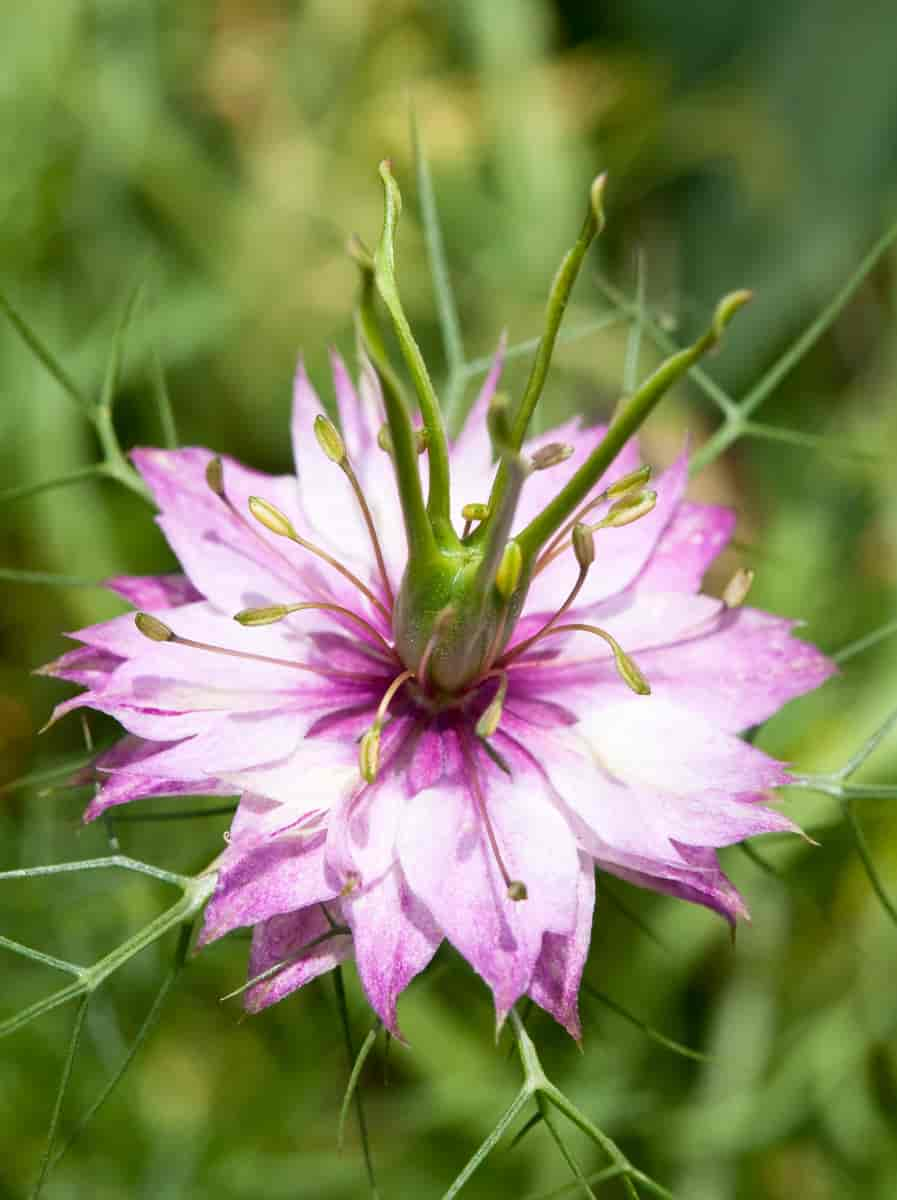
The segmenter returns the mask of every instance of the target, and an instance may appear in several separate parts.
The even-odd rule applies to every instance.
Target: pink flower
[[[378,378],[366,366],[357,393],[340,358],[333,359],[342,438],[318,418],[323,410],[301,366],[296,381],[292,433],[297,477],[267,477],[199,448],[135,451],[132,457],[160,507],[159,520],[185,575],[115,579],[109,585],[149,615],[120,617],[72,634],[82,645],[44,670],[88,689],[56,712],[87,705],[116,717],[129,735],[95,764],[104,779],[86,818],[138,797],[214,792],[241,797],[200,941],[205,944],[240,926],[254,926],[250,977],[283,964],[247,991],[247,1007],[259,1011],[353,954],[371,1006],[395,1032],[397,997],[447,938],[491,987],[500,1019],[526,993],[578,1037],[577,995],[592,926],[596,867],[632,882],[706,905],[733,921],[747,910],[718,865],[715,849],[758,834],[796,828],[768,803],[770,790],[788,779],[784,767],[737,737],[828,677],[833,667],[817,650],[791,636],[792,622],[700,594],[701,577],[732,534],[732,512],[685,501],[686,456],[679,457],[648,494],[633,440],[578,506],[579,525],[542,548],[520,602],[517,557],[505,549],[487,597],[454,643],[455,600],[416,611],[392,456],[377,445],[383,414]],[[528,474],[513,515],[520,531],[550,504],[603,437],[574,420],[525,446],[524,462],[551,465]],[[450,457],[454,492],[464,504],[486,502],[494,469],[486,420],[499,369],[498,360]]]

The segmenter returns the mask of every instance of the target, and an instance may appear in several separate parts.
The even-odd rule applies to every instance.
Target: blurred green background
[[[38,0],[4,7],[0,60],[0,286],[90,395],[99,392],[121,307],[137,281],[147,284],[130,333],[114,418],[123,447],[161,440],[153,389],[153,355],[163,362],[179,434],[273,472],[290,469],[286,428],[292,371],[300,348],[325,395],[327,345],[351,349],[355,272],[342,247],[352,230],[373,241],[381,223],[377,161],[389,155],[406,196],[398,262],[406,307],[437,375],[444,363],[415,199],[407,118],[413,100],[429,152],[469,358],[488,354],[504,327],[514,342],[536,335],[550,274],[577,230],[591,176],[607,167],[609,226],[580,283],[567,321],[572,329],[607,310],[598,272],[632,295],[641,251],[648,304],[677,340],[696,333],[720,293],[747,285],[758,295],[708,369],[738,399],[831,299],[897,212],[897,46],[893,0],[697,0],[685,6],[662,0],[459,0],[447,5],[415,0]],[[552,1076],[645,1168],[685,1200],[892,1200],[897,1193],[897,933],[876,899],[835,799],[792,791],[793,811],[821,844],[763,842],[772,875],[735,848],[724,859],[754,913],[733,950],[724,924],[708,913],[611,882],[603,891],[587,975],[594,986],[665,1032],[713,1055],[705,1064],[677,1057],[586,996],[584,1054],[538,1013],[530,1026]],[[249,1021],[220,997],[242,983],[247,942],[233,937],[203,953],[179,979],[159,1025],[112,1097],[48,1180],[47,1198],[348,1198],[367,1194],[354,1129],[341,1156],[334,1133],[347,1067],[329,979]],[[756,603],[807,621],[807,635],[832,652],[894,621],[897,589],[895,253],[881,259],[819,342],[770,394],[755,418],[784,433],[741,437],[696,479],[693,494],[739,507],[739,537],[714,582],[743,562],[757,567]],[[51,572],[91,579],[174,566],[146,504],[110,480],[91,480],[2,503],[0,516],[0,866],[5,868],[105,854],[105,829],[79,825],[85,793],[14,782],[84,748],[76,717],[35,739],[52,706],[72,689],[29,672],[66,648],[61,633],[124,610],[99,587],[23,583],[9,572]],[[518,1069],[495,1044],[489,994],[456,957],[445,952],[400,1005],[410,1047],[374,1052],[363,1081],[383,1197],[439,1197],[513,1095]],[[50,953],[89,963],[153,917],[173,896],[138,877],[108,872],[1,886],[2,933]],[[98,461],[92,428],[6,322],[0,324],[0,490],[25,487]],[[805,770],[836,769],[877,728],[897,699],[897,636],[854,654],[820,694],[789,706],[761,735],[761,744]],[[0,1194],[27,1196],[37,1171],[74,1014],[68,1007],[22,1030],[0,1046]],[[62,1117],[65,1136],[125,1053],[171,961],[172,941],[148,949],[93,999]],[[628,330],[623,321],[561,347],[540,420],[608,413],[620,390]],[[529,1197],[564,1185],[568,1171],[543,1128],[494,1157],[467,1189],[471,1197]],[[219,850],[224,818],[117,825],[124,852],[173,869],[198,870]],[[720,423],[714,403],[689,383],[652,418],[646,440],[655,461],[668,461],[687,428],[699,446]],[[886,887],[897,895],[894,802],[871,795],[856,807]],[[61,982],[55,972],[3,953],[0,1019]],[[897,735],[864,768],[866,780],[895,782]],[[349,1002],[358,1037],[371,1020],[352,977]],[[594,1150],[572,1138],[587,1170],[602,1165]],[[518,358],[507,378],[519,390],[527,360]],[[107,740],[114,730],[92,717],[92,736]],[[645,340],[640,369],[657,360]]]

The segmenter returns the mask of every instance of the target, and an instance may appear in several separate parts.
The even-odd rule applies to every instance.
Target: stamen
[[[328,678],[342,678],[358,682],[378,683],[382,676],[372,675],[360,675],[356,672],[324,669],[291,660],[245,652],[218,646],[178,635],[168,626],[151,615],[143,612],[138,612],[135,616],[135,624],[139,632],[151,640],[181,645],[230,657],[282,666]]]
[[[622,477],[605,489],[601,493],[578,510],[557,533],[542,553],[535,567],[534,576],[539,574],[547,565],[567,549],[569,545],[568,539],[574,526],[582,521],[585,516],[610,498],[625,495],[648,481],[652,470],[650,466],[646,465]]]
[[[361,738],[359,750],[359,769],[363,779],[370,784],[375,782],[379,769],[381,733],[390,703],[401,687],[410,679],[414,677],[414,671],[406,670],[400,674],[390,683],[381,700],[371,726]]]
[[[396,660],[395,651],[377,630],[359,614],[341,605],[327,602],[301,602],[246,609],[236,614],[233,619],[245,627],[255,627],[276,623],[292,613],[309,610],[327,611],[336,613],[355,622],[369,633],[383,648],[391,659]]]
[[[474,800],[485,829],[492,854],[505,885],[508,899],[517,902],[527,899],[528,895],[526,885],[522,880],[512,879],[504,862],[487,809],[471,748],[466,738],[462,735],[459,739],[463,756],[470,780]]]
[[[653,491],[644,491],[637,494],[624,497],[616,502],[602,520],[591,527],[594,531],[603,528],[619,528],[632,523],[651,512],[657,504],[657,493]]]
[[[381,546],[371,512],[355,472],[348,457],[343,439],[331,421],[320,413],[314,421],[314,430],[319,443],[327,456],[340,467],[350,484],[360,508],[374,552],[385,593],[390,607],[394,605],[394,595],[386,568]]]
[[[519,545],[513,540],[506,545],[495,578],[495,586],[502,598],[507,601],[511,598],[518,584],[522,570],[523,562]]]
[[[503,670],[499,670],[489,673],[484,679],[491,676],[499,678],[499,685],[494,697],[479,719],[475,728],[476,735],[483,740],[493,736],[499,725],[508,688],[509,678],[507,672]]]
[[[534,634],[515,647],[505,658],[502,665],[506,666],[522,654],[556,625],[561,616],[570,609],[585,582],[589,569],[594,561],[595,554],[593,533],[590,527],[578,523],[573,527],[572,544],[579,567],[579,574],[569,594],[557,612]]]
[[[740,606],[748,595],[755,577],[755,571],[751,568],[741,568],[737,570],[725,587],[722,594],[723,604],[729,609]]]
[[[544,470],[560,464],[566,461],[572,456],[574,449],[573,445],[555,442],[542,447],[531,455],[531,465],[534,470]]]
[[[264,547],[267,554],[274,554],[289,569],[285,577],[294,586],[296,581],[296,567],[293,561],[270,543],[262,536],[256,525],[249,521],[243,513],[239,511],[230,498],[224,484],[222,459],[216,455],[207,465],[205,475],[207,484],[212,492],[224,503],[228,510],[244,529]],[[286,530],[292,530],[292,526],[286,517],[271,505],[268,505],[271,520],[275,521],[275,514],[280,518],[279,528],[275,529],[273,525],[262,521],[271,532],[277,533],[281,536],[289,536]],[[365,592],[364,585],[352,575],[351,580]],[[345,571],[334,559],[330,561],[338,570]],[[390,617],[384,608],[384,615],[389,622]]]
[[[380,428],[377,435],[377,442],[380,449],[391,456],[394,456],[394,447],[388,424],[384,424]],[[419,457],[429,449],[429,436],[425,428],[418,427],[413,430],[416,453]]]
[[[468,535],[474,522],[483,522],[488,518],[490,510],[488,504],[476,503],[472,503],[464,506],[461,511],[461,515],[465,523],[462,533],[462,542]]]
[[[257,496],[250,496],[248,504],[251,512],[257,521],[276,535],[284,537],[312,553],[330,565],[367,597],[374,606],[378,608],[387,621],[391,620],[390,613],[371,589],[343,564],[321,548],[300,536],[296,531],[286,515],[269,502]]]
[[[528,646],[553,634],[578,631],[589,633],[601,638],[610,646],[618,674],[631,690],[640,695],[649,695],[651,691],[650,685],[634,661],[608,632],[594,625],[578,623],[570,623],[562,625],[551,625],[536,635],[532,639],[528,639]],[[520,647],[515,647],[512,657],[516,657]],[[506,659],[502,666],[507,667],[510,661]],[[555,667],[563,664],[553,663]]]

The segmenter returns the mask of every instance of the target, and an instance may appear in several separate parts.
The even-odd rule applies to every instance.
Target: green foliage
[[[893,1192],[897,1014],[892,985],[897,739],[883,719],[894,703],[897,556],[890,448],[895,444],[893,270],[892,20],[887,6],[697,5],[685,20],[660,0],[623,5],[599,25],[602,6],[529,0],[435,6],[409,0],[211,5],[69,0],[52,8],[13,6],[0,44],[3,177],[0,183],[0,466],[0,580],[0,843],[4,870],[72,860],[164,863],[162,876],[94,870],[2,880],[4,984],[1,1018],[44,1013],[2,1042],[0,1192],[66,1196],[357,1197],[365,1178],[355,1143],[337,1153],[340,1102],[362,1100],[382,1197],[451,1195],[463,1161],[476,1165],[464,1196],[606,1195],[651,1194],[654,1179],[687,1200],[891,1198]],[[290,378],[299,344],[324,391],[327,342],[351,348],[355,272],[342,247],[352,229],[375,241],[382,203],[375,164],[389,154],[406,199],[400,235],[403,305],[451,420],[464,411],[502,328],[510,328],[508,390],[523,393],[551,275],[580,220],[583,191],[600,168],[610,170],[600,272],[584,266],[534,423],[542,427],[577,410],[602,419],[669,353],[694,338],[718,294],[746,285],[757,294],[716,360],[704,362],[650,420],[650,457],[668,461],[689,428],[702,466],[693,494],[739,507],[739,539],[713,583],[743,563],[757,568],[756,603],[808,621],[806,635],[839,656],[843,675],[768,723],[760,742],[802,773],[788,806],[820,846],[772,837],[726,859],[755,916],[734,948],[712,915],[613,883],[603,889],[588,975],[608,1016],[584,996],[584,1054],[536,1013],[517,1033],[526,1083],[495,1049],[487,991],[445,950],[400,1006],[410,1048],[392,1047],[388,1088],[382,1043],[367,1035],[349,1088],[340,1012],[354,1031],[370,1024],[350,970],[343,996],[326,979],[250,1021],[222,997],[244,981],[245,943],[233,936],[182,968],[187,947],[172,931],[194,912],[190,878],[221,850],[227,805],[147,800],[104,825],[78,829],[85,793],[59,787],[85,754],[77,722],[34,735],[66,688],[29,672],[64,648],[60,633],[123,610],[93,583],[111,574],[173,567],[124,452],[137,443],[206,443],[268,470],[285,470]],[[408,127],[409,90],[429,159],[414,161]],[[55,972],[71,974],[70,1007],[49,1011]],[[845,64],[862,63],[846,90],[830,82]],[[172,909],[161,878],[188,890]],[[151,930],[139,957],[119,950]],[[527,1117],[535,1122],[509,1153],[505,1149]]]

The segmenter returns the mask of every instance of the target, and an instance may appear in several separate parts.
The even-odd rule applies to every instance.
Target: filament
[[[467,738],[463,732],[459,731],[459,739],[461,750],[468,772],[473,798],[484,827],[492,854],[507,890],[507,894],[510,899],[519,900],[526,898],[526,887],[523,881],[512,878],[505,864],[485,802],[473,754]]]

